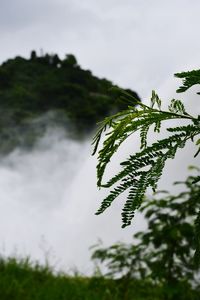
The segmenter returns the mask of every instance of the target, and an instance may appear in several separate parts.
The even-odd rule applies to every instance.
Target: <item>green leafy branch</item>
[[[184,283],[189,289],[199,283],[197,276],[200,268],[200,256],[199,240],[200,234],[199,230],[200,218],[199,212],[200,208],[200,183],[194,183],[196,176],[189,176],[184,182],[176,182],[173,184],[182,186],[181,192],[177,194],[172,195],[166,191],[160,191],[155,194],[153,198],[145,198],[140,209],[144,216],[147,222],[147,227],[145,231],[135,233],[133,237],[134,239],[131,244],[118,243],[106,248],[99,244],[93,247],[94,251],[91,258],[97,262],[104,263],[108,271],[107,276],[118,277],[134,279],[138,278],[143,280],[147,279],[164,287],[171,286],[173,290],[179,289],[174,299],[189,299],[182,290],[183,286],[179,290],[180,283]],[[189,167],[192,169],[199,172],[200,170],[195,167]],[[183,293],[181,297],[179,293]]]
[[[154,90],[152,94],[150,106],[144,104],[136,99],[131,95],[121,89],[121,97],[126,99],[130,104],[127,109],[107,118],[101,122],[98,130],[93,140],[94,149],[93,153],[94,155],[98,150],[97,178],[97,186],[107,188],[114,187],[103,201],[96,214],[100,214],[106,210],[119,195],[128,190],[128,195],[122,210],[122,228],[130,225],[136,209],[140,207],[146,191],[149,186],[154,192],[157,188],[157,184],[162,174],[167,160],[175,157],[177,150],[183,148],[188,140],[193,140],[200,132],[200,116],[195,117],[190,115],[186,110],[183,103],[180,100],[172,99],[167,111],[161,109],[162,102]],[[103,177],[106,169],[112,157],[116,153],[123,142],[131,135],[136,132],[140,132],[140,151],[131,155],[124,161],[120,163],[122,170],[105,183],[103,183]],[[188,120],[189,124],[184,126],[172,127],[166,128],[169,134],[166,138],[156,141],[152,144],[148,146],[147,139],[149,129],[153,127],[154,132],[160,132],[161,124],[165,121],[174,119],[179,120]],[[102,146],[98,152],[100,139],[105,131],[105,137]],[[198,147],[195,157],[200,153],[200,138],[196,143]],[[200,180],[200,178],[196,178],[196,182]]]

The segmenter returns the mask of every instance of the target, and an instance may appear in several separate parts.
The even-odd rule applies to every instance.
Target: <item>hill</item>
[[[33,130],[34,124],[30,125],[30,121],[50,112],[54,112],[53,121],[65,125],[70,123],[72,128],[80,133],[88,132],[94,128],[96,123],[112,112],[117,111],[123,108],[124,104],[116,101],[114,94],[108,91],[114,86],[112,82],[106,79],[100,79],[93,75],[91,71],[82,69],[78,64],[74,55],[68,54],[62,61],[56,54],[52,55],[48,54],[37,56],[36,52],[32,51],[29,60],[19,56],[5,61],[0,67],[0,109],[1,115],[0,128],[0,136],[1,140],[10,140],[10,137],[18,136],[20,131],[21,141],[28,131]],[[131,93],[138,99],[137,93],[130,90],[126,90]],[[19,143],[19,139],[10,143],[14,145]],[[7,152],[12,145],[4,147]]]

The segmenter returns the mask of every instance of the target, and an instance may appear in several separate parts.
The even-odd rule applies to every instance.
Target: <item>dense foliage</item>
[[[176,195],[171,195],[166,192],[159,193],[152,199],[148,199],[144,200],[141,210],[144,214],[147,221],[147,229],[143,232],[137,232],[134,236],[134,240],[133,244],[129,244],[118,243],[106,248],[98,247],[93,254],[93,259],[106,263],[108,271],[107,275],[114,277],[119,276],[123,278],[126,285],[133,279],[147,280],[156,285],[160,286],[162,293],[161,299],[180,299],[184,300],[195,299],[192,289],[195,289],[200,298],[200,286],[198,280],[199,267],[195,263],[193,258],[196,245],[195,237],[197,228],[196,229],[195,220],[200,208],[200,183],[192,183],[196,177],[191,176],[184,182],[176,182],[175,184],[184,185],[183,191]]]
[[[98,149],[99,142],[104,131],[108,130],[104,140],[102,148],[98,151],[97,180],[98,187],[105,187],[107,188],[114,187],[108,195],[103,201],[97,213],[99,214],[109,207],[116,198],[123,193],[128,190],[128,195],[122,213],[122,227],[130,225],[136,209],[138,209],[143,201],[146,190],[149,186],[155,191],[159,180],[162,174],[166,161],[175,157],[177,150],[183,148],[188,140],[196,143],[198,149],[195,155],[196,157],[200,151],[199,145],[200,139],[196,139],[200,132],[200,116],[191,116],[186,110],[183,103],[179,100],[172,99],[167,111],[161,109],[161,100],[155,92],[152,92],[150,107],[137,100],[138,107],[134,107],[136,99],[125,91],[121,91],[122,96],[131,104],[128,108],[110,117],[105,118],[101,123],[98,131],[94,139],[94,155]],[[135,132],[139,132],[141,139],[141,151],[131,154],[125,161],[121,162],[121,171],[105,183],[102,182],[104,173],[112,157],[126,139]],[[167,127],[166,138],[158,140],[149,145],[147,140],[149,129],[153,128],[154,132],[160,132],[161,125],[164,121],[177,120],[179,126]],[[193,85],[199,83],[200,79],[200,71],[193,71],[184,73],[176,74],[176,77],[185,78],[184,86],[179,89],[178,92],[184,91]],[[200,224],[200,213],[197,220]],[[194,181],[200,180],[199,175]],[[189,122],[185,126],[185,121]]]
[[[75,57],[71,54],[67,55],[63,60],[56,55],[44,54],[38,57],[35,51],[32,52],[29,60],[18,56],[3,63],[0,67],[0,110],[1,114],[0,127],[0,137],[4,140],[16,135],[17,127],[22,135],[31,127],[28,121],[33,118],[39,117],[44,114],[50,111],[56,112],[58,117],[56,121],[62,123],[62,126],[66,126],[66,120],[69,128],[69,122],[78,132],[91,130],[101,118],[124,107],[123,103],[117,102],[111,93],[109,93],[109,89],[113,86],[112,82],[105,79],[100,79],[96,77],[88,70],[84,70],[79,66]],[[129,90],[131,94],[138,98],[137,94]]]

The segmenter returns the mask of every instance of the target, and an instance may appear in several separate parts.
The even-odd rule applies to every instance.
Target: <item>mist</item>
[[[0,158],[0,216],[1,220],[0,235],[0,253],[4,256],[29,257],[33,260],[37,260],[41,263],[47,262],[57,270],[63,270],[69,272],[76,270],[85,274],[91,274],[94,267],[90,260],[91,253],[89,247],[97,243],[98,239],[102,240],[106,246],[118,241],[131,242],[133,233],[146,227],[142,216],[137,213],[132,225],[125,229],[121,229],[121,208],[125,202],[122,196],[102,215],[98,216],[94,215],[107,191],[103,190],[99,191],[96,187],[96,168],[97,158],[91,156],[92,149],[91,144],[92,136],[90,135],[82,141],[71,139],[65,128],[49,125],[37,141],[32,149],[16,148],[10,153]],[[195,148],[190,142],[185,149],[179,152],[175,160],[168,162],[164,173],[160,181],[159,188],[176,192],[172,185],[173,181],[185,179],[188,173],[187,165],[199,165],[199,158],[193,159]],[[107,176],[114,174],[119,168],[119,161],[139,148],[138,138],[131,137],[114,158],[109,169]],[[187,109],[194,114],[199,110],[198,97],[194,92],[198,91],[194,88],[179,98],[184,99]],[[170,79],[165,81],[158,89],[160,96],[166,99],[175,97],[174,81]],[[150,140],[155,139],[152,134]]]
[[[28,151],[21,148],[16,149],[8,155],[1,158],[0,163],[0,192],[1,196],[0,209],[1,226],[0,231],[0,254],[6,256],[29,257],[33,260],[37,260],[41,263],[48,263],[56,269],[70,272],[76,269],[84,273],[92,272],[93,266],[89,263],[90,257],[89,247],[97,242],[98,238],[109,244],[115,241],[128,239],[133,231],[129,229],[122,232],[120,228],[120,212],[116,209],[102,217],[98,217],[94,215],[103,196],[97,190],[96,186],[95,159],[91,157],[91,137],[82,142],[70,139],[62,128],[49,128],[38,140],[33,149]]]

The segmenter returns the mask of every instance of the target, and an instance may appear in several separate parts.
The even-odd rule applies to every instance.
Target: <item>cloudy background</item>
[[[19,54],[28,58],[32,49],[39,53],[46,52],[59,54],[61,58],[70,53],[74,54],[82,68],[89,69],[97,76],[104,77],[125,88],[134,89],[146,102],[152,89],[156,89],[163,98],[177,97],[175,91],[181,82],[172,76],[176,72],[199,68],[200,41],[198,37],[200,25],[200,2],[196,0],[174,0],[164,1],[152,0],[148,1],[140,0],[72,0],[14,0],[0,0],[0,36],[1,40],[0,63]],[[76,266],[83,272],[89,272],[89,256],[88,247],[96,242],[99,237],[108,244],[117,240],[130,241],[133,231],[144,226],[140,216],[136,216],[134,227],[124,230],[120,229],[120,203],[115,205],[107,214],[97,217],[93,215],[104,193],[96,191],[95,178],[95,169],[96,159],[90,157],[91,149],[90,145],[91,137],[82,144],[66,139],[61,131],[49,130],[32,152],[26,153],[18,149],[2,160],[0,164],[0,252],[6,255],[13,254],[28,255],[41,261],[48,257],[51,263],[67,270]],[[193,150],[190,144],[176,161],[168,165],[169,172],[165,173],[161,182],[161,187],[170,188],[174,179],[183,179],[186,174],[187,165],[200,162],[191,159]],[[199,108],[198,96],[194,96],[195,87],[183,97],[189,110],[196,113]],[[128,144],[133,151],[137,142]],[[123,153],[128,152],[128,146]]]
[[[197,68],[200,49],[200,43],[198,38],[200,3],[196,0],[174,0],[166,1],[152,0],[148,1],[140,0],[103,0],[99,1],[91,0],[55,0],[17,0],[13,1],[7,0],[0,0],[0,25],[1,47],[0,57],[1,61],[16,55],[22,55],[28,57],[32,49],[40,50],[57,53],[62,57],[67,53],[72,53],[76,55],[81,66],[92,70],[97,76],[106,77],[123,86],[135,88],[140,94],[145,96],[148,91],[162,83],[166,76],[171,76],[176,71],[180,71],[192,67]]]

